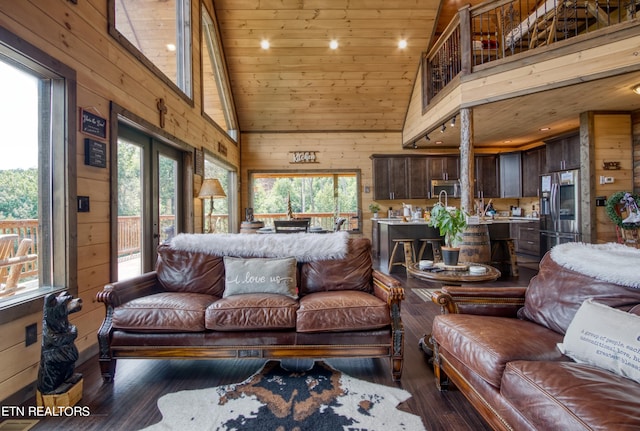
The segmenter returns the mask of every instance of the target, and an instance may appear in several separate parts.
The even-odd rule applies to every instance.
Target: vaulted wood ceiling
[[[401,131],[418,68],[421,52],[427,49],[440,4],[440,0],[216,0],[214,4],[222,39],[241,131],[245,132],[310,131]],[[270,41],[270,50],[260,49],[262,39]],[[330,40],[336,40],[340,46],[333,51],[329,46]],[[407,39],[407,47],[401,50],[397,43],[402,39]]]

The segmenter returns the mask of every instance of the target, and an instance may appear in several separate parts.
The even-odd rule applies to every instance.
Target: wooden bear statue
[[[71,385],[81,378],[80,374],[72,380],[75,363],[78,358],[78,350],[74,343],[77,336],[77,328],[69,322],[68,315],[78,311],[82,308],[82,299],[75,299],[65,291],[58,295],[52,294],[47,295],[44,300],[41,357],[38,375],[37,389],[43,394],[54,394],[66,392]]]

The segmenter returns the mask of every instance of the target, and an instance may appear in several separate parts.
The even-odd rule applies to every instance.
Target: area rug
[[[417,288],[413,288],[412,291],[413,292],[419,297],[426,302],[432,302],[431,297],[433,292],[437,291],[442,289],[437,289]]]
[[[228,430],[333,431],[337,430],[354,431],[370,431],[374,430],[395,431],[405,430],[412,431],[425,430],[420,417],[397,409],[397,405],[412,396],[406,390],[372,383],[351,377],[319,361],[309,371],[285,371],[277,361],[270,361],[258,372],[243,382],[206,389],[183,391],[165,395],[158,400],[158,407],[163,416],[162,421],[143,430],[145,431]]]

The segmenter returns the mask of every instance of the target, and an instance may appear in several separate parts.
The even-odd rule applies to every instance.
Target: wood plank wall
[[[159,119],[156,103],[156,98],[164,98],[168,109],[164,131],[197,148],[203,147],[235,166],[239,166],[239,147],[201,116],[199,43],[200,1],[192,2],[194,106],[190,105],[119,45],[107,32],[107,0],[84,0],[75,5],[66,0],[24,0],[17,2],[0,2],[0,25],[77,71],[77,106],[87,108],[103,117],[109,118],[110,100],[159,128]],[[91,212],[78,214],[78,224],[70,229],[77,229],[78,257],[78,271],[77,275],[79,296],[83,301],[82,311],[73,315],[71,319],[78,328],[79,335],[76,343],[83,358],[96,351],[96,332],[104,316],[103,306],[94,299],[97,292],[109,281],[110,251],[110,205],[109,182],[112,167],[110,159],[106,170],[84,165],[84,135],[77,133],[77,193],[91,198]],[[0,364],[0,401],[12,395],[33,396],[40,355],[41,313],[36,313],[0,326]],[[39,338],[37,343],[25,348],[25,326],[37,322]],[[229,151],[226,158],[218,153],[217,142],[223,142]],[[200,207],[200,201],[195,198],[196,212]]]

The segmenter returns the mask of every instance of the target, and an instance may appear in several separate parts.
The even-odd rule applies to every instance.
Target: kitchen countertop
[[[522,223],[535,222],[539,221],[539,218],[527,217],[496,217],[493,219],[486,218],[488,219],[480,222],[480,224],[507,223]],[[376,221],[379,223],[390,225],[428,225],[428,222],[422,220],[416,220],[404,221],[399,217],[397,218],[383,218],[371,219]]]

